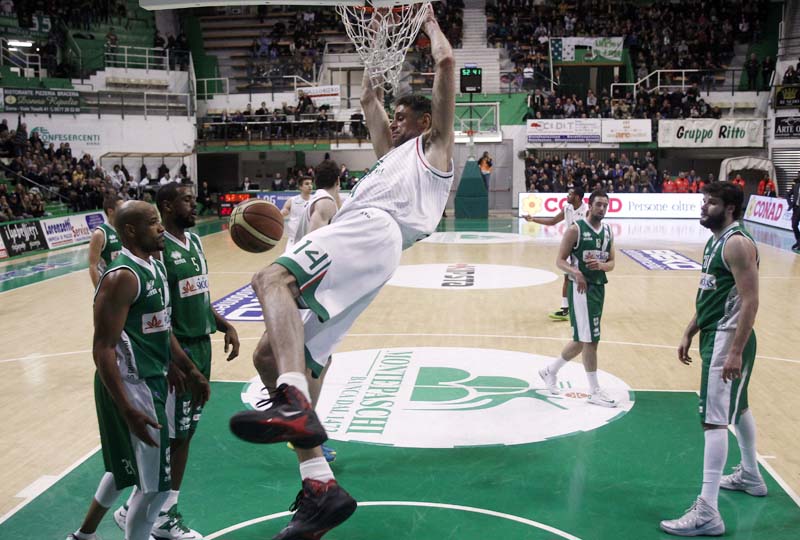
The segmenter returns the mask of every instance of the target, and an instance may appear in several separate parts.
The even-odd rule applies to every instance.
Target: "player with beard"
[[[276,536],[275,540],[317,539],[350,517],[358,503],[338,484],[319,446],[327,440],[327,434],[312,407],[305,369],[320,373],[335,348],[358,317],[374,299],[399,266],[402,251],[435,231],[447,202],[453,179],[455,96],[455,61],[452,50],[428,3],[421,28],[430,39],[435,68],[431,100],[423,96],[405,96],[397,100],[392,122],[383,107],[383,93],[372,86],[366,69],[361,101],[378,161],[361,180],[329,224],[310,232],[277,260],[254,275],[252,285],[262,307],[273,366],[257,366],[260,372],[269,368],[278,374],[270,409],[239,412],[230,419],[231,431],[242,439],[256,443],[292,442],[297,450],[302,487],[293,507],[297,510],[288,525]],[[311,310],[302,318],[297,307]]]
[[[692,360],[689,353],[693,337],[699,332],[702,370],[699,410],[705,441],[702,490],[698,498],[682,518],[661,521],[660,528],[670,534],[681,536],[722,535],[726,530],[718,508],[719,489],[739,490],[758,497],[767,495],[767,487],[758,469],[756,453],[756,425],[748,404],[748,387],[756,355],[756,338],[753,328],[759,302],[758,283],[759,258],[755,242],[739,220],[742,216],[744,195],[741,189],[729,182],[713,182],[703,188],[704,199],[699,223],[714,233],[705,246],[699,287],[696,297],[696,312],[685,331],[678,349],[678,359],[688,366]],[[728,453],[728,424],[734,424],[742,460],[730,475],[722,476]]]
[[[191,362],[206,379],[210,379],[211,363],[211,344],[210,335],[217,331],[224,332],[225,353],[230,349],[228,362],[239,355],[239,339],[235,328],[212,308],[208,280],[208,265],[199,236],[186,230],[195,225],[197,203],[190,186],[172,182],[160,188],[156,200],[164,222],[164,249],[161,258],[166,269],[170,295],[172,299],[172,322],[173,332],[179,344],[179,353],[185,362]],[[152,533],[156,538],[170,540],[200,540],[202,535],[185,525],[182,514],[178,511],[178,497],[188,459],[189,447],[202,413],[202,404],[194,404],[191,392],[172,387],[167,402],[167,411],[170,429],[171,491],[158,516]],[[126,509],[124,505],[116,511],[114,517],[120,526],[124,525]]]
[[[565,206],[555,216],[549,217],[535,217],[527,215],[523,217],[529,222],[533,222],[543,225],[553,226],[565,220],[567,230],[578,220],[586,217],[588,211],[588,207],[583,199],[585,193],[582,186],[578,185],[569,189]],[[565,273],[562,289],[562,293],[561,308],[548,316],[552,319],[562,321],[569,320],[569,305],[567,295],[569,279],[569,275]]]
[[[95,378],[95,397],[104,461],[106,470],[81,528],[67,536],[68,540],[95,540],[97,525],[124,488],[133,485],[139,486],[132,498],[125,528],[126,540],[148,540],[158,512],[169,493],[170,467],[166,410],[167,372],[181,371],[181,378],[191,385],[198,400],[204,403],[208,396],[208,384],[195,367],[173,357],[177,343],[172,335],[169,315],[171,305],[165,270],[162,264],[149,255],[164,248],[164,229],[155,208],[145,202],[129,201],[116,211],[115,224],[123,248],[101,277],[95,296],[93,353],[97,370]]]
[[[565,233],[560,245],[556,264],[570,279],[568,286],[569,313],[573,332],[573,340],[566,345],[557,359],[538,372],[551,394],[560,394],[557,378],[558,371],[581,352],[589,390],[588,404],[614,408],[619,404],[600,387],[597,372],[597,351],[600,339],[600,328],[607,280],[606,273],[615,270],[615,257],[613,237],[610,227],[602,221],[606,214],[609,202],[608,194],[601,190],[595,190],[589,197],[589,211],[586,219],[578,219]]]

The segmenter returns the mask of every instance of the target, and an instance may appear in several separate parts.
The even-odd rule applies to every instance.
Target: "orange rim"
[[[373,6],[359,5],[351,6],[345,6],[351,8],[355,10],[362,11],[370,14],[377,10],[385,10],[388,8],[376,8]],[[412,9],[416,4],[403,4],[405,5],[400,5],[389,8],[392,13],[402,13],[407,10]]]

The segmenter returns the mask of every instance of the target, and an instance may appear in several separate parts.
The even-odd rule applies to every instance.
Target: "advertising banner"
[[[791,224],[792,210],[790,209],[786,200],[782,198],[765,197],[756,195],[751,195],[744,216],[744,220],[776,227],[787,230],[791,230]]]
[[[48,114],[77,114],[81,112],[80,105],[80,95],[78,91],[68,90],[5,88],[3,100],[5,112],[43,113]]]
[[[27,222],[21,222],[9,223],[0,225],[0,236],[7,252],[9,256],[14,256],[47,248],[46,242],[39,221],[29,221]]]
[[[796,108],[800,107],[800,85],[781,85],[776,87],[776,91],[774,105],[776,109],[783,108]]]
[[[703,194],[690,194],[623,193],[619,194],[610,194],[609,205],[606,216],[610,218],[676,218],[699,219],[703,198]],[[547,217],[556,215],[566,203],[567,193],[519,193],[519,216]],[[584,198],[588,205],[588,195]]]
[[[0,242],[0,259],[3,259],[8,257],[8,253],[5,247],[1,240]]]
[[[776,139],[800,139],[800,117],[775,117],[775,128],[774,135]]]
[[[554,63],[589,62],[600,63],[621,62],[624,42],[623,37],[567,37],[563,38],[550,38],[550,47],[552,58]],[[576,48],[584,48],[589,49],[582,55],[577,53]]]
[[[603,119],[601,124],[602,132],[602,143],[651,142],[652,142],[652,121],[648,119],[630,120],[621,120]]]
[[[27,114],[23,119],[30,135],[36,130],[46,145],[52,142],[57,149],[61,143],[69,143],[73,155],[79,158],[84,153],[90,153],[95,159],[107,152],[143,152],[176,153],[191,151],[196,135],[195,120],[181,116],[161,117],[151,116],[147,118],[127,115],[123,123],[117,116],[107,115],[99,119],[97,115],[83,114],[70,117],[68,122],[56,115],[49,116],[45,114]],[[3,114],[0,118],[6,118],[9,126],[16,127],[18,117],[14,114]]]
[[[324,105],[327,105],[331,107],[340,107],[340,87],[337,85],[328,85],[326,86],[322,86],[310,87],[301,89],[304,93],[310,97],[315,107],[318,108]]]
[[[570,119],[535,119],[527,121],[527,143],[551,143],[555,142],[574,143],[600,143],[602,138],[601,119],[586,119],[572,118]]]
[[[764,124],[762,119],[749,120],[733,119],[720,120],[710,119],[685,119],[683,120],[660,120],[658,127],[658,143],[660,147],[711,148],[752,147],[762,147],[764,142]]]
[[[52,249],[88,242],[94,229],[106,221],[104,213],[99,211],[84,214],[65,216],[58,218],[45,219],[41,221],[41,228],[43,232],[49,248]]]

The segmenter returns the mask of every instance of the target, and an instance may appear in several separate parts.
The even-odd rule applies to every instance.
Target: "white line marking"
[[[481,338],[552,341],[563,342],[569,342],[572,338],[547,336],[531,336],[484,334],[457,334],[435,333],[351,333],[344,337],[433,337],[456,338]],[[63,356],[92,353],[90,349],[57,353],[39,354],[35,353],[23,357],[0,359],[0,364],[29,360],[35,360]],[[633,342],[602,340],[604,344],[676,350],[677,346]],[[757,355],[757,358],[796,364],[800,364],[800,359],[794,359]],[[261,336],[256,337],[241,337],[239,341],[253,341],[260,340]],[[223,342],[222,338],[210,340],[216,343]],[[699,352],[699,348],[693,347],[692,351]]]
[[[13,288],[5,291],[0,291],[0,294],[5,294],[23,289],[37,285],[40,285],[47,282],[66,277],[71,276],[80,271],[81,270],[74,270],[65,274],[49,278],[43,280]]]
[[[458,505],[440,503],[405,501],[369,501],[357,503],[362,507],[381,506],[398,506],[438,508],[468,512],[496,517],[519,523],[543,530],[569,540],[580,540],[580,538],[545,524],[510,514],[480,508]],[[291,512],[286,511],[257,518],[234,525],[206,536],[206,540],[213,540],[225,534],[259,523],[291,515]]]
[[[766,460],[763,456],[759,456],[758,461],[762,466],[773,478],[778,484],[794,502],[800,508],[800,498],[796,492],[791,488]]]
[[[52,484],[54,484],[63,478],[100,450],[101,446],[99,445],[80,458],[55,478]],[[28,504],[37,498],[33,497],[22,502],[1,517],[0,518],[0,524],[3,523]]]

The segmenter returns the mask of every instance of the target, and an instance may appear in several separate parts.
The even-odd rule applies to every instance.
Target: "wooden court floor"
[[[88,272],[83,269],[0,293],[0,406],[4,412],[0,425],[0,515],[7,514],[94,450],[99,444],[92,393],[93,362],[91,356],[91,288]],[[607,285],[599,368],[621,379],[634,390],[696,390],[700,375],[699,360],[689,368],[676,361],[676,346],[692,313],[698,271],[649,271],[619,250],[624,249],[670,249],[696,261],[701,260],[703,231],[698,232],[694,223],[631,223],[616,225],[617,265]],[[499,349],[555,357],[571,335],[568,323],[549,321],[547,314],[559,306],[561,278],[536,286],[472,290],[387,286],[342,342],[340,351],[401,347],[437,347]],[[787,250],[761,243],[760,306],[757,322],[758,358],[750,388],[750,402],[758,424],[758,450],[764,461],[782,479],[789,492],[800,492],[800,446],[797,435],[800,422],[800,339],[800,258]],[[402,265],[502,265],[553,271],[560,229],[523,224],[509,219],[467,223],[445,221],[443,243],[423,242],[404,252]],[[238,250],[224,231],[203,237],[209,262],[212,296],[215,300],[247,284],[253,272],[272,261],[280,251],[255,256]],[[241,358],[225,363],[220,339],[214,340],[214,381],[245,381],[255,376],[250,357],[263,328],[260,323],[236,323],[242,342]],[[505,242],[501,236],[480,244],[482,237],[504,232],[511,239],[520,232],[529,240]],[[75,251],[75,258],[85,258],[85,247]]]

